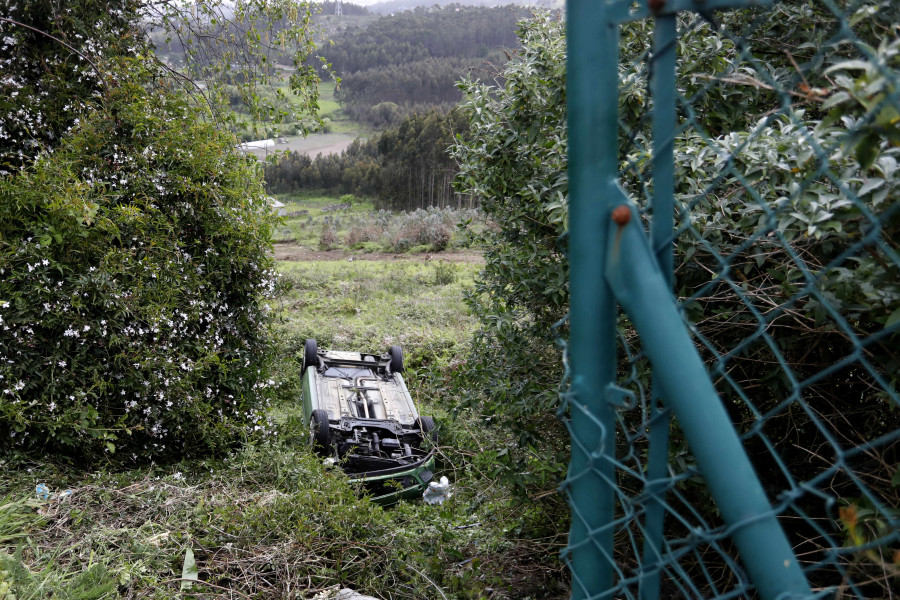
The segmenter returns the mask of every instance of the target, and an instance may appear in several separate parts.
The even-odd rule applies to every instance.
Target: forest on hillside
[[[436,107],[447,109],[463,98],[455,83],[467,76],[489,80],[497,74],[499,66],[518,44],[515,32],[517,21],[529,15],[528,9],[512,5],[488,8],[456,5],[442,7],[422,8],[380,18],[365,28],[348,28],[321,49],[321,54],[341,80],[337,98],[345,111],[354,118],[376,124],[383,121],[385,112],[391,116],[391,124],[396,124],[404,113]]]
[[[415,113],[405,116],[398,125],[389,127],[367,140],[356,140],[341,154],[318,155],[314,159],[303,153],[288,152],[276,163],[267,165],[265,171],[267,192],[274,194],[296,193],[313,190],[336,196],[347,194],[373,199],[378,208],[393,210],[412,210],[431,207],[471,207],[476,201],[473,196],[456,191],[452,184],[457,172],[456,162],[447,151],[458,135],[464,135],[468,130],[468,121],[458,109],[447,112],[432,110],[421,114]]]
[[[466,0],[462,2],[455,0],[386,0],[370,4],[366,7],[370,12],[380,14],[392,14],[414,9],[418,7],[445,6],[455,4],[462,4],[468,6],[490,7],[497,6],[497,2],[493,0]],[[564,0],[528,0],[513,2],[507,1],[506,3],[548,10],[558,10],[564,8]]]
[[[267,191],[277,194],[317,191],[332,194],[350,194],[372,198],[380,209],[409,210],[431,206],[470,206],[478,201],[470,195],[457,192],[451,185],[458,171],[446,149],[468,130],[468,123],[454,108],[463,97],[458,85],[461,80],[495,81],[507,60],[516,53],[519,42],[516,32],[518,24],[531,17],[530,10],[512,5],[488,8],[453,4],[443,7],[421,8],[377,19],[364,28],[349,26],[329,45],[322,47],[322,53],[340,80],[335,96],[345,114],[378,130],[367,140],[357,141],[342,154],[312,157],[290,152],[266,168]]]

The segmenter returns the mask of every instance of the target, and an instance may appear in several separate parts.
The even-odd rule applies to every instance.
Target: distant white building
[[[276,212],[280,216],[286,216],[286,205],[277,200],[273,198],[269,197],[268,199],[271,205]]]
[[[272,139],[261,140],[241,143],[238,147],[241,150],[264,150],[275,146],[275,141]]]

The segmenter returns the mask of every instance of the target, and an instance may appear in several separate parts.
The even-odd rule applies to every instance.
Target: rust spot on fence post
[[[624,205],[617,206],[612,212],[611,217],[614,223],[620,227],[621,227],[629,223],[631,216],[631,212],[628,206],[623,204]]]
[[[613,260],[618,263],[619,257],[619,249],[624,226],[630,222],[631,216],[631,210],[627,204],[623,204],[614,208],[611,214],[611,219],[617,227],[614,239],[613,248]]]

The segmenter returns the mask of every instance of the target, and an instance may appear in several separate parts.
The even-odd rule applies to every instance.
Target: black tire
[[[327,456],[331,454],[331,450],[329,418],[329,412],[320,409],[313,411],[310,421],[310,429],[312,437],[313,450],[320,455]]]
[[[437,433],[435,429],[435,423],[432,416],[420,416],[417,420],[417,426],[423,433],[423,437],[430,432],[432,441],[436,444],[438,440]]]
[[[402,373],[404,369],[403,356],[402,348],[398,345],[394,345],[389,348],[388,353],[390,357],[390,362],[389,364],[391,372]]]
[[[305,343],[301,375],[305,374],[306,369],[310,366],[317,367],[318,363],[317,346],[315,339],[307,339]]]

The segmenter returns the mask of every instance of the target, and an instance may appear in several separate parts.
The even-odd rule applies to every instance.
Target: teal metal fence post
[[[613,181],[617,172],[617,73],[615,68],[618,52],[617,29],[606,15],[606,3],[593,0],[569,0],[567,7],[567,106],[569,130],[569,198],[571,214],[569,235],[570,293],[571,413],[572,456],[566,485],[573,513],[566,559],[573,573],[572,599],[594,597],[599,591],[611,589],[613,579],[613,550],[614,472],[614,410],[604,399],[602,390],[615,379],[616,343],[615,332],[616,306],[600,270],[604,260],[607,230],[605,219],[610,207],[597,181]]]
[[[651,234],[651,244],[662,272],[671,290],[673,283],[673,262],[672,239],[674,228],[674,182],[673,145],[676,125],[675,112],[675,75],[677,51],[677,31],[675,13],[657,16],[655,23],[650,85],[653,104],[652,124],[653,140],[653,184]],[[670,418],[667,410],[661,408],[660,383],[654,375],[652,386],[651,420],[648,435],[647,477],[643,559],[644,569],[641,575],[640,600],[655,600],[659,599],[661,572],[658,566],[662,556],[665,509],[665,488],[652,489],[655,484],[664,480],[667,475]]]
[[[572,458],[566,483],[573,513],[567,558],[573,573],[573,598],[602,597],[612,592],[614,581],[615,413],[604,397],[605,390],[614,383],[616,354],[615,297],[632,320],[654,369],[654,396],[663,398],[673,409],[762,599],[810,597],[810,589],[683,323],[672,294],[672,261],[669,246],[673,227],[673,175],[671,152],[674,130],[675,11],[696,9],[711,10],[735,4],[757,4],[766,0],[676,0],[655,2],[659,27],[655,36],[660,59],[654,66],[654,200],[653,251],[649,244],[636,211],[618,184],[617,92],[618,88],[618,24],[650,15],[647,5],[632,11],[633,2],[571,0],[567,3],[570,212],[570,345],[572,372],[571,412]],[[647,507],[644,555],[650,565],[658,563],[662,550],[663,500],[657,497]],[[666,435],[655,436],[650,483],[665,465]],[[659,595],[659,570],[645,578],[640,597],[645,600]]]

